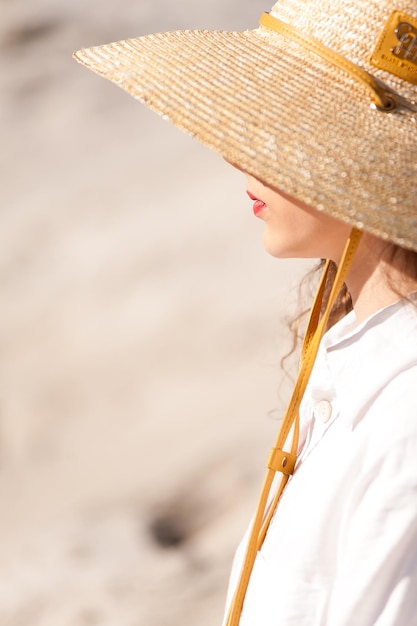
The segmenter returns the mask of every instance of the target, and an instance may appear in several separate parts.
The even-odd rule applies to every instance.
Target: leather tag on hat
[[[373,65],[412,83],[417,84],[417,18],[397,10],[391,13],[389,17],[370,60]]]

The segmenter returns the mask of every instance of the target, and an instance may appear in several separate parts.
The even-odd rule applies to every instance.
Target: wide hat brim
[[[74,54],[77,60],[95,72],[115,83],[144,104],[249,174],[340,220],[404,247],[417,250],[417,169],[416,112],[400,105],[394,112],[386,113],[371,107],[369,93],[361,83],[296,42],[261,28],[242,32],[208,31],[180,31],[150,35],[82,50]]]

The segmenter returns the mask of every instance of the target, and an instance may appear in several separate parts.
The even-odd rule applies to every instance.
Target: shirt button
[[[332,411],[332,407],[331,403],[325,400],[319,402],[314,411],[315,418],[323,423],[327,423],[331,417]]]

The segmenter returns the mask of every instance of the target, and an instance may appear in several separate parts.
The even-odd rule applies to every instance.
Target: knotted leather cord
[[[267,529],[277,507],[279,499],[295,467],[297,456],[299,425],[299,407],[311,373],[321,339],[325,331],[331,310],[344,282],[362,234],[359,230],[353,228],[346,244],[344,252],[333,283],[328,302],[321,318],[319,316],[330,263],[326,264],[313,306],[303,346],[302,359],[296,384],[267,464],[267,470],[256,513],[254,519],[242,568],[239,581],[232,600],[225,626],[238,626],[249,581],[258,550],[261,548]],[[266,510],[272,484],[276,471],[283,472],[281,482],[265,517]],[[283,447],[293,426],[293,434],[290,453],[283,451]]]
[[[396,102],[393,96],[386,87],[382,85],[370,74],[340,54],[329,48],[314,38],[300,32],[293,26],[283,22],[277,18],[265,12],[261,16],[259,24],[295,41],[320,56],[336,67],[348,73],[349,75],[363,83],[372,93],[372,102],[376,108],[382,111],[393,111],[396,107]]]

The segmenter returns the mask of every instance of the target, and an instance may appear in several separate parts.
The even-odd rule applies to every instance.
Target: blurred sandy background
[[[218,626],[221,620],[227,580],[233,552],[253,510],[286,393],[278,363],[286,349],[284,316],[294,308],[297,281],[305,266],[296,262],[272,260],[261,246],[262,225],[253,218],[243,177],[231,169],[215,154],[193,142],[116,88],[79,66],[71,57],[73,49],[154,31],[188,27],[240,29],[255,26],[265,1],[181,0],[0,0],[0,127],[1,131],[0,242],[0,626]]]

